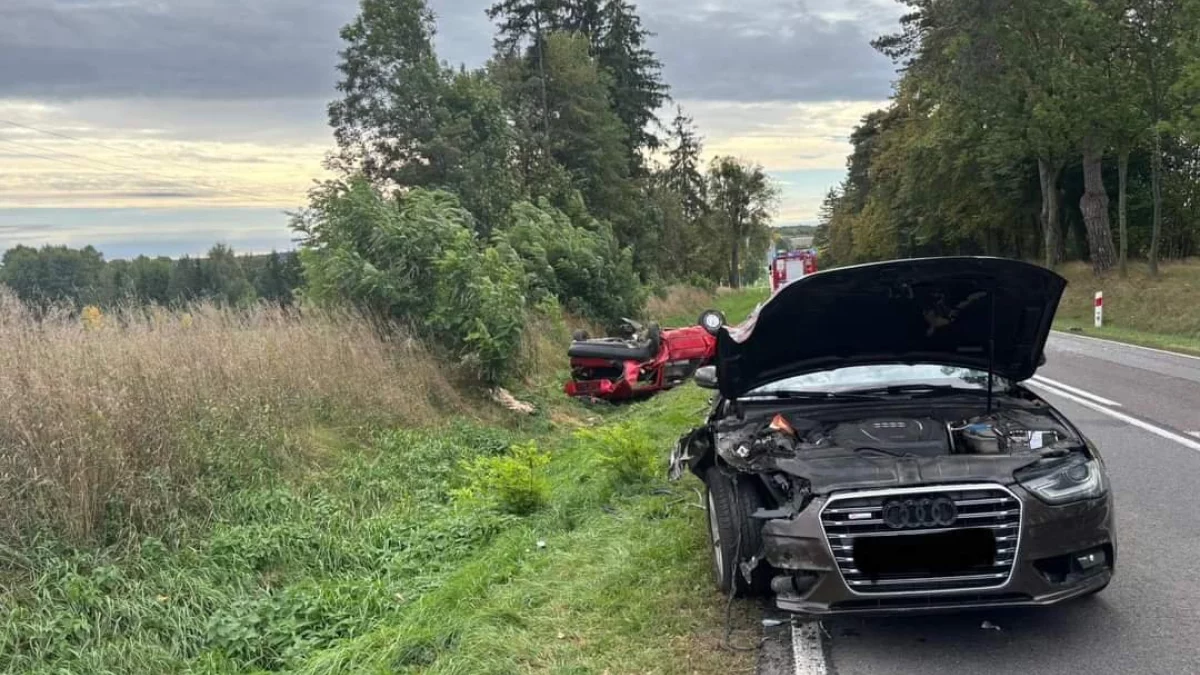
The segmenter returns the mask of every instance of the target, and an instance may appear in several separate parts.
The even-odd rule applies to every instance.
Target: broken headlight
[[[1080,453],[1076,453],[1064,460],[1048,465],[1036,465],[1017,472],[1014,476],[1021,485],[1043,501],[1056,505],[1100,497],[1107,491],[1107,485],[1098,462]]]

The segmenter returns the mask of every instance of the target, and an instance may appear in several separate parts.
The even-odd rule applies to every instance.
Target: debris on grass
[[[535,409],[533,405],[516,399],[510,392],[503,388],[497,388],[492,391],[492,399],[509,410],[523,414],[529,415],[534,413]]]

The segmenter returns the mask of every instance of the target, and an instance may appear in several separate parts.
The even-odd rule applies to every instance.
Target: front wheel
[[[759,553],[762,545],[761,523],[750,516],[763,506],[761,496],[752,482],[741,475],[728,476],[714,465],[705,475],[706,493],[706,508],[710,537],[713,576],[718,588],[725,594],[732,592],[739,597],[761,595],[769,588],[770,576],[767,564],[763,561],[751,572],[751,578],[748,583],[739,568],[741,562]]]
[[[725,316],[719,310],[707,310],[700,315],[697,321],[697,323],[714,336],[726,322]]]

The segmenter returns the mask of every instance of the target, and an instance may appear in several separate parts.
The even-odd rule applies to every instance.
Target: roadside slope
[[[1158,279],[1149,277],[1142,263],[1131,265],[1128,279],[1121,279],[1115,273],[1104,279],[1095,279],[1089,267],[1082,263],[1067,264],[1057,270],[1067,278],[1069,283],[1059,308],[1055,327],[1061,330],[1186,353],[1200,354],[1200,264],[1200,260],[1162,263]],[[1093,324],[1093,299],[1097,290],[1104,293],[1104,328],[1096,329]]]
[[[5,574],[0,578],[0,672],[223,673],[464,673],[575,672],[752,673],[753,654],[723,649],[726,603],[711,583],[700,484],[690,477],[676,484],[665,481],[665,458],[677,436],[703,419],[708,395],[690,384],[634,406],[587,406],[565,399],[544,371],[518,396],[539,402],[539,413],[503,422],[451,414],[429,428],[338,430],[335,418],[291,433],[305,437],[311,453],[285,474],[267,470],[207,477],[229,483],[203,514],[179,514],[168,533],[75,548],[47,539],[20,550],[2,550]],[[748,643],[759,633],[752,606],[734,604],[735,640]],[[232,446],[220,449],[233,462],[256,450]]]

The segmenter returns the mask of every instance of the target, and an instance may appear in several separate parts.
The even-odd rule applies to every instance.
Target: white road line
[[[1036,382],[1043,383],[1072,393],[1094,401],[1103,405],[1114,407],[1122,407],[1120,403],[1063,383],[1045,377],[1040,375],[1034,375],[1032,379]]]
[[[1084,335],[1063,331],[1056,330],[1051,333],[1066,337],[1099,342],[1119,347],[1125,347],[1195,360],[1200,360],[1200,356],[1144,346],[1130,343]]]
[[[795,675],[826,675],[827,671],[821,640],[818,622],[814,621],[800,623],[792,622],[791,629],[793,660]]]
[[[1035,386],[1046,391],[1107,415],[1161,437],[1178,443],[1190,449],[1200,452],[1200,441],[1144,421],[1121,412],[1098,404],[1092,401],[1039,382],[1030,382]]]

